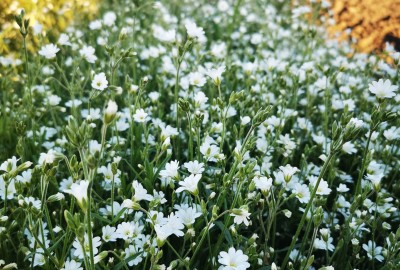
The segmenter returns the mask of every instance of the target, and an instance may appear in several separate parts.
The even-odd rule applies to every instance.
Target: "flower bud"
[[[164,141],[162,145],[162,151],[166,151],[169,147],[171,145],[170,138],[171,137],[167,137]]]
[[[8,264],[2,267],[2,270],[17,269],[18,269],[18,267],[16,263],[12,263]]]
[[[53,202],[60,201],[64,199],[65,199],[65,198],[64,194],[63,194],[59,192],[56,194],[52,195],[48,198],[48,202]]]
[[[109,101],[108,102],[107,107],[104,114],[104,123],[107,125],[109,125],[114,119],[116,115],[118,108],[117,103],[111,100]]]
[[[20,171],[22,171],[28,168],[32,165],[32,162],[28,161],[26,162],[25,162],[18,166],[17,169],[18,173]]]
[[[94,257],[94,263],[96,264],[108,256],[108,251],[102,251],[102,252],[98,254],[98,255]]]

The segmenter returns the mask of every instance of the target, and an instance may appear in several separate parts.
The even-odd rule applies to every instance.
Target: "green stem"
[[[230,210],[226,210],[215,218],[212,218],[208,224],[206,228],[203,229],[204,231],[198,245],[197,246],[189,262],[189,266],[190,266],[198,252],[199,252],[200,248],[202,245],[205,239],[205,236],[208,235],[208,232],[211,225],[214,221],[219,219],[221,217],[225,215],[225,214],[230,212]]]
[[[23,46],[24,50],[25,64],[25,70],[28,77],[28,84],[31,107],[33,106],[33,100],[31,86],[31,81],[29,69],[29,65],[27,49],[26,44],[26,35],[23,35]]]
[[[81,246],[83,251],[84,251],[84,255],[83,257],[84,259],[85,269],[90,269],[90,266],[86,255],[84,242],[80,241],[79,242]]]
[[[3,215],[6,215],[7,209],[7,201],[8,185],[8,180],[5,184],[5,191],[4,204],[4,208]]]
[[[115,177],[113,173],[112,181],[111,196],[111,218],[114,219],[114,208],[113,204],[114,200],[114,195],[115,181],[114,179]]]
[[[318,229],[318,227],[315,227],[313,233],[312,238],[311,240],[309,249],[306,261],[308,261],[312,254],[313,249],[314,245],[314,242],[317,235]],[[302,270],[306,270],[305,268]]]
[[[355,192],[355,197],[360,194],[361,194],[361,181],[363,176],[366,169],[366,157],[368,153],[369,147],[369,146],[373,132],[374,132],[374,128],[371,128],[369,133],[365,149],[364,150],[362,161],[362,164],[360,172],[358,176]]]
[[[190,160],[193,160],[193,144],[192,127],[191,118],[189,113],[187,113],[187,116],[189,124],[189,156]]]
[[[107,129],[107,125],[104,123],[101,130],[101,145],[100,154],[99,163],[101,162],[103,155],[104,149],[106,138]]]
[[[244,148],[245,150],[248,141],[251,135],[255,128],[255,127],[256,126],[252,125],[243,142],[240,152],[240,156],[242,157],[244,153]],[[231,179],[233,179],[233,177],[238,165],[239,165],[239,162],[236,158],[235,161],[229,172],[227,179],[229,183],[230,178]],[[233,209],[236,203],[238,197],[240,193],[240,189],[236,192],[235,196],[231,209]],[[222,193],[220,193],[219,197],[218,195],[217,204],[219,201],[220,196],[221,198]]]
[[[91,215],[91,196],[92,184],[93,180],[92,178],[93,172],[90,172],[90,181],[88,189],[88,198],[87,215],[87,219],[86,217],[87,223],[87,229],[89,246],[90,258],[90,269],[93,270],[95,269],[94,258],[93,250],[92,235]]]
[[[167,239],[166,242],[167,244],[176,255],[182,263],[184,263],[186,269],[188,270],[190,269],[186,262],[185,261],[176,250],[170,243]]]
[[[318,189],[319,184],[322,178],[326,172],[329,166],[331,161],[335,155],[334,151],[331,151],[323,166],[321,170],[321,172],[317,180],[312,193],[310,197],[310,199],[303,214],[302,218],[298,226],[289,248],[282,264],[282,270],[285,270],[286,266],[288,262],[290,253],[292,250],[294,246],[303,227],[305,220],[310,209],[312,205]]]
[[[176,76],[175,81],[175,85],[174,94],[176,110],[176,126],[178,130],[178,134],[179,132],[179,125],[178,108],[178,102],[179,84],[179,80],[181,61],[178,61]]]
[[[90,209],[88,206],[87,213],[87,229],[89,246],[89,250],[90,256],[89,255],[90,261],[90,269],[94,270],[94,257],[93,250],[92,235],[92,231],[91,218]],[[90,206],[89,202],[90,200],[88,196],[88,203]]]

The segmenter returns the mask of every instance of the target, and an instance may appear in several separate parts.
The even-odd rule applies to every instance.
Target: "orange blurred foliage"
[[[356,40],[356,45],[359,51],[368,53],[373,52],[380,52],[385,46],[386,41],[393,44],[398,51],[400,48],[400,0],[331,0],[333,15],[336,24],[328,27],[330,33],[335,34],[339,33],[339,39],[347,39],[351,38]]]

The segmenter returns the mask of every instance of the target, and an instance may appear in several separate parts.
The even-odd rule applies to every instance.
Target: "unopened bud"
[[[107,125],[109,125],[114,119],[116,115],[118,108],[117,103],[111,100],[109,101],[108,102],[107,107],[104,114],[104,123]]]
[[[52,195],[48,198],[48,202],[53,202],[60,201],[64,199],[65,199],[65,198],[64,194],[63,194],[59,192],[56,194]]]

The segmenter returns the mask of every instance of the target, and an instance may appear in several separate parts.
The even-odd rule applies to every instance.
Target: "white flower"
[[[219,85],[221,84],[222,73],[225,71],[225,65],[223,65],[215,69],[211,69],[206,72],[207,75],[213,80],[214,84],[218,86]]]
[[[115,22],[117,17],[115,13],[113,11],[110,11],[106,12],[103,16],[103,23],[108,26],[112,26]]]
[[[250,123],[251,119],[249,116],[243,116],[245,117],[240,117],[241,121],[241,125],[245,126],[246,125],[249,123]]]
[[[116,231],[117,237],[122,239],[127,240],[133,238],[135,235],[136,230],[136,226],[134,222],[124,222],[120,224],[119,224]]]
[[[296,196],[300,202],[301,203],[308,203],[308,202],[310,198],[310,192],[308,186],[304,184],[296,183],[293,190],[292,189],[292,193],[296,195]]]
[[[280,166],[279,168],[282,172],[284,176],[284,180],[287,182],[289,182],[290,181],[292,177],[295,173],[301,171],[296,167],[292,167],[292,166],[288,164],[284,166]]]
[[[224,43],[214,43],[211,47],[211,54],[217,58],[219,58],[220,59],[225,57],[227,51],[226,48],[226,44]]]
[[[383,249],[381,246],[377,246],[375,243],[370,240],[368,242],[368,245],[364,244],[362,246],[363,248],[367,253],[368,258],[372,260],[375,259],[381,262],[385,259],[384,258],[381,254]]]
[[[206,79],[202,73],[198,72],[193,72],[189,74],[189,82],[190,84],[195,86],[200,87],[204,86],[206,82]]]
[[[250,214],[247,209],[246,209],[240,208],[242,209],[234,209],[232,213],[231,214],[234,218],[234,223],[238,225],[239,225],[242,223],[243,223],[247,226],[249,226],[249,220]]]
[[[389,98],[391,98],[395,96],[397,94],[393,93],[396,92],[398,89],[398,87],[394,85],[391,84],[390,80],[385,80],[381,79],[377,82],[375,81],[370,84],[369,85],[369,91],[373,94],[375,94],[378,99]]]
[[[161,241],[164,241],[171,235],[170,232],[166,226],[162,226],[159,224],[155,224],[154,228],[157,235],[157,239]]]
[[[177,179],[179,175],[179,171],[178,173],[179,167],[179,161],[175,161],[177,160],[169,162],[165,165],[165,169],[160,171],[160,178],[168,181],[172,179]]]
[[[22,203],[24,204],[29,208],[35,208],[36,210],[40,210],[41,208],[41,201],[37,199],[36,199],[33,197],[26,197],[24,198]]]
[[[162,191],[158,191],[158,192],[155,190],[153,190],[153,201],[157,201],[161,204],[165,204],[167,201],[167,199],[165,199],[165,195]]]
[[[219,147],[207,141],[205,141],[200,147],[200,151],[204,156],[204,158],[208,161],[216,161],[219,154]]]
[[[65,193],[68,193],[72,195],[76,198],[78,203],[82,209],[83,210],[85,211],[87,207],[86,203],[87,201],[88,192],[87,192],[89,184],[89,181],[85,180],[86,181],[80,181],[77,183],[73,183],[70,188],[71,189],[64,190]]]
[[[62,231],[63,229],[59,226],[57,225],[53,228],[53,232],[58,233]]]
[[[137,253],[141,252],[141,251],[137,245],[129,245],[125,250],[125,258],[127,259],[133,256],[139,254]],[[145,256],[143,253],[143,256],[136,256],[135,258],[128,261],[128,265],[130,266],[137,265],[142,261]]]
[[[139,123],[143,123],[149,120],[146,119],[148,115],[143,109],[137,109],[134,115],[133,114],[134,121]]]
[[[347,142],[343,144],[342,149],[345,153],[350,154],[352,154],[357,153],[357,149],[356,149],[354,144],[350,142]]]
[[[184,167],[192,174],[200,174],[204,172],[204,163],[200,163],[196,160],[192,161],[190,161],[183,164]]]
[[[13,179],[8,182],[7,191],[7,195],[6,192],[6,185],[2,175],[0,175],[0,197],[2,200],[9,199],[13,199],[16,192],[14,179]]]
[[[62,33],[59,38],[58,40],[58,44],[66,46],[72,46],[72,45],[69,41],[69,36],[63,33]]]
[[[88,62],[90,63],[94,63],[97,59],[97,57],[95,55],[95,49],[91,46],[84,46],[83,48],[79,50],[80,55]]]
[[[180,208],[176,213],[176,214],[181,220],[184,225],[189,226],[193,224],[194,224],[196,218],[200,217],[203,214],[194,207],[188,207],[186,208]]]
[[[136,180],[134,182],[133,180],[132,186],[134,190],[134,192],[133,199],[137,202],[141,201],[142,200],[150,201],[154,199],[153,198],[150,194],[148,194],[146,189]]]
[[[38,163],[42,166],[45,164],[51,164],[55,162],[57,152],[53,151],[55,150],[50,149],[47,153],[41,153],[39,159]]]
[[[162,131],[161,132],[161,136],[162,138],[173,137],[179,135],[178,130],[177,132],[177,128],[175,128],[169,125],[165,126],[167,127],[161,126],[160,127]]]
[[[20,175],[16,176],[16,181],[20,184],[29,183],[31,182],[32,174],[32,170],[30,169],[25,171]]]
[[[379,188],[382,178],[385,176],[383,173],[378,173],[380,174],[367,174],[366,179],[370,181],[371,181],[371,182],[374,186],[375,188]]]
[[[364,121],[361,120],[356,118],[351,118],[348,124],[349,125],[350,125],[358,129],[363,127],[365,125]]]
[[[261,191],[265,193],[269,191],[271,189],[273,182],[272,178],[270,178],[263,176],[258,176],[254,177],[253,181],[255,184],[256,188],[260,189]]]
[[[121,204],[115,201],[111,203],[113,204],[111,205],[107,205],[104,207],[99,209],[99,211],[102,215],[107,216],[115,217],[119,214],[121,214],[119,218],[122,219],[127,215],[132,213],[133,212],[132,209],[124,209],[126,206],[124,204],[125,201],[129,199],[127,199]]]
[[[346,200],[344,196],[343,195],[339,195],[338,199],[337,200],[337,204],[339,208],[348,208],[350,207],[350,203],[347,201]]]
[[[314,242],[314,247],[317,249],[333,251],[335,247],[334,246],[332,243],[333,242],[333,238],[331,237],[325,237],[327,238],[325,242],[324,237],[321,238],[316,238]]]
[[[100,73],[95,75],[92,81],[91,85],[94,89],[102,91],[108,87],[108,82],[104,72],[102,72]]]
[[[33,266],[41,266],[45,264],[46,264],[46,259],[44,255],[43,256],[44,252],[42,248],[38,248],[36,251],[35,257],[34,260]]]
[[[101,20],[97,20],[90,22],[89,27],[89,29],[93,30],[97,30],[101,29],[102,25],[102,24]]]
[[[160,93],[158,92],[152,91],[154,92],[150,92],[148,95],[148,96],[153,103],[157,102],[160,96]]]
[[[180,230],[184,229],[184,226],[182,221],[179,216],[176,215],[175,216],[173,212],[169,217],[164,219],[163,224],[156,224],[154,227],[157,235],[157,239],[161,241],[163,241],[167,239],[170,235],[174,234],[179,237],[184,235],[184,233]],[[162,217],[162,212],[161,214],[161,219]]]
[[[89,151],[92,155],[96,155],[95,154],[100,152],[101,148],[101,144],[96,140],[90,140],[89,143]]]
[[[245,270],[251,266],[248,262],[248,256],[244,254],[242,250],[237,250],[237,251],[232,247],[230,248],[229,248],[228,252],[222,251],[220,252],[218,258],[218,262],[222,265],[217,269],[220,270]]]
[[[394,126],[389,129],[385,130],[383,133],[384,137],[389,141],[395,140],[400,138],[400,128],[394,127]]]
[[[14,155],[11,159],[7,159],[7,161],[4,161],[0,166],[0,171],[10,172],[16,170],[17,168],[17,163],[19,160]]]
[[[204,94],[205,93],[200,91],[196,93],[194,97],[195,105],[201,107],[205,105],[208,100],[208,97]]]
[[[176,37],[176,32],[174,29],[170,30],[164,30],[163,28],[156,25],[153,25],[153,33],[154,37],[161,41],[166,42],[171,42],[175,41]]]
[[[66,261],[63,268],[60,270],[83,270],[82,266],[81,268],[81,263],[74,260],[69,260],[71,261]]]
[[[194,38],[203,39],[203,38],[205,34],[203,28],[197,26],[195,23],[191,22],[187,22],[185,25],[186,30],[189,37]]]
[[[43,25],[37,22],[32,26],[34,36],[35,35],[39,35],[41,34],[43,29]]]
[[[337,188],[337,192],[339,192],[343,193],[349,191],[349,188],[344,184],[339,184],[339,187]]]
[[[136,205],[137,207],[137,203],[136,203],[130,199],[126,199],[122,202],[121,206],[124,208],[133,209],[135,208]]]
[[[74,256],[76,256],[80,259],[83,259],[85,255],[84,254],[85,252],[86,256],[90,256],[90,252],[89,239],[87,234],[84,235],[83,248],[82,246],[76,237],[75,241],[73,242],[73,246],[75,249]],[[98,252],[98,248],[101,244],[101,240],[100,237],[96,237],[92,238],[92,247],[93,255],[96,255]]]
[[[39,52],[39,54],[43,56],[47,59],[51,59],[56,57],[56,53],[60,50],[56,45],[52,44],[49,44],[42,46]]]
[[[184,235],[184,233],[180,230],[184,229],[184,226],[182,221],[179,217],[173,213],[167,218],[167,222],[165,226],[166,226],[169,231],[170,235],[174,234],[179,237]]]
[[[131,86],[130,84],[129,92],[132,93],[132,94],[137,92],[139,88],[139,86],[134,84],[132,84]]]
[[[68,100],[65,104],[66,107],[75,108],[81,105],[82,103],[82,101],[78,99],[74,99],[72,100]]]
[[[53,106],[57,106],[60,103],[61,99],[59,96],[55,95],[51,95],[47,97],[47,101],[49,105]]]
[[[188,191],[193,194],[196,195],[198,194],[198,184],[202,176],[201,174],[197,174],[195,175],[191,174],[191,175],[187,177],[182,181],[179,182],[180,187],[176,190],[177,193],[181,192],[185,190]]]
[[[321,179],[319,184],[317,190],[316,194],[321,195],[329,195],[331,191],[332,190],[328,187],[328,183],[325,180]],[[311,185],[312,185],[314,188],[317,181],[317,177],[312,176],[309,180]]]

